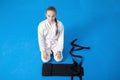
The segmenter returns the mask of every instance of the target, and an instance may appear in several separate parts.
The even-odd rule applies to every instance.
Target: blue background
[[[56,76],[49,77],[45,77],[41,76],[42,64],[42,62],[40,58],[40,54],[37,37],[37,29],[39,22],[47,18],[45,16],[45,11],[47,7],[52,5],[56,7],[58,13],[57,15],[57,19],[61,20],[63,22],[65,30],[65,42],[63,54],[64,54],[64,60],[60,63],[72,63],[72,60],[70,54],[69,56],[69,51],[71,47],[69,43],[75,38],[79,38],[78,39],[77,43],[86,46],[90,46],[91,50],[87,51],[85,50],[77,52],[76,53],[76,54],[80,54],[85,57],[83,66],[85,70],[85,74],[83,78],[83,80],[120,80],[120,25],[120,0],[0,0],[0,80],[53,80],[57,79],[58,80],[70,80],[71,77],[54,77]],[[54,63],[55,63],[54,59],[53,59],[49,62]],[[75,77],[75,80],[79,80],[79,78]]]

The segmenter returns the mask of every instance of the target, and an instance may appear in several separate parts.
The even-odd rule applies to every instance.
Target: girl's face
[[[47,10],[46,15],[47,18],[49,22],[54,22],[56,17],[56,12],[52,10]]]

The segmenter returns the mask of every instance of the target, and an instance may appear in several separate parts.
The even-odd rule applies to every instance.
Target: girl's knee
[[[62,53],[60,54],[55,54],[54,57],[55,61],[58,62],[62,61],[63,60],[63,56]]]
[[[42,52],[41,57],[42,61],[45,63],[49,62],[51,58],[49,53],[46,59],[45,57],[44,59],[43,54]]]
[[[46,63],[50,61],[50,57],[49,57],[46,59],[43,57],[41,58],[44,63]]]
[[[63,59],[63,57],[57,58],[58,57],[54,57],[55,61],[58,62],[62,61]]]

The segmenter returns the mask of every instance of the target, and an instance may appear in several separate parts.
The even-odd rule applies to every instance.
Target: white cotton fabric
[[[58,59],[55,57],[57,51],[61,51],[62,53],[63,49],[64,44],[63,46],[64,42],[64,27],[62,23],[62,21],[61,23],[58,19],[57,21],[58,27],[58,33],[56,36],[56,23],[54,23],[50,25],[47,19],[39,23],[38,30],[38,40],[41,53],[41,57],[44,62],[48,62],[50,59],[51,49],[53,51],[54,55],[54,59],[57,61],[61,61],[63,57],[63,55],[60,60],[56,60]],[[42,53],[45,49],[49,55],[49,59],[45,60],[43,59],[43,55],[42,54],[44,53]]]

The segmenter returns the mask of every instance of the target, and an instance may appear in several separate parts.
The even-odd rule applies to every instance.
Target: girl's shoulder
[[[45,25],[47,22],[47,20],[42,20],[44,21],[39,22],[39,26],[45,26]]]
[[[43,25],[46,24],[47,20],[44,20],[40,22],[39,25]]]
[[[63,23],[59,20],[57,20],[58,25],[59,24],[61,24]]]
[[[44,20],[40,22],[38,26],[38,29],[44,29],[45,28],[46,20]]]
[[[58,25],[63,27],[63,23],[59,20],[57,20]]]

